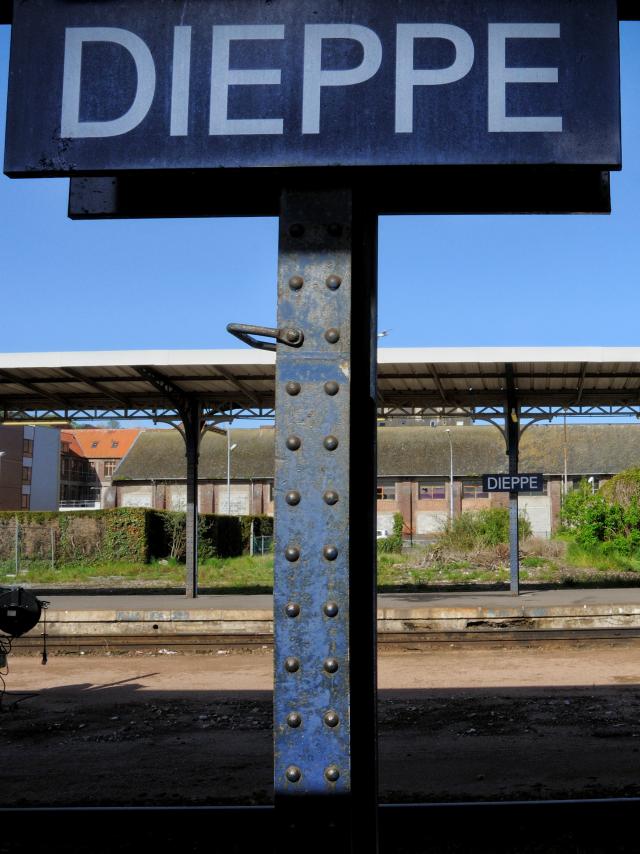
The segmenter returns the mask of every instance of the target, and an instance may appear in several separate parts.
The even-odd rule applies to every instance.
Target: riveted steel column
[[[507,405],[505,411],[505,430],[507,442],[508,466],[510,475],[517,475],[519,466],[519,447],[520,429],[519,406],[512,365],[506,365],[507,385]],[[510,590],[513,595],[519,595],[519,539],[518,520],[519,512],[517,491],[510,491],[509,496],[509,531],[510,553]]]
[[[186,597],[195,599],[198,595],[198,471],[199,451],[202,428],[202,405],[197,399],[189,402],[182,414],[187,464],[186,503],[186,556],[185,579]]]
[[[275,500],[276,526],[274,604],[275,628],[274,763],[276,808],[279,828],[277,851],[285,841],[297,847],[319,842],[331,852],[377,851],[377,827],[375,627],[375,319],[377,218],[347,190],[312,192],[284,191],[281,202],[278,297],[278,328],[299,328],[305,337],[300,347],[278,344],[276,379],[276,467]]]

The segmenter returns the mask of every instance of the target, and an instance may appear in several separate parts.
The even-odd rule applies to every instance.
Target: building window
[[[112,477],[118,464],[118,460],[105,460],[104,465],[104,477]]]
[[[118,448],[119,444],[119,441],[115,440],[111,443],[112,450]]]
[[[444,481],[434,481],[432,482],[419,482],[418,487],[418,496],[419,500],[442,500],[446,498],[446,487]]]
[[[389,500],[396,501],[396,487],[395,482],[389,482],[378,480],[377,485],[377,500]]]
[[[463,482],[462,498],[472,500],[488,498],[488,493],[482,490],[482,481],[478,479],[479,480],[470,480]]]
[[[97,448],[98,446],[98,441],[95,441],[91,443],[91,447],[93,448]]]
[[[585,475],[583,476],[569,478],[573,489],[581,489],[590,490],[594,493],[598,490],[600,483],[600,477]]]
[[[32,481],[32,468],[29,466],[24,466],[22,469],[22,484],[30,484]]]
[[[30,508],[30,495],[28,494],[23,494],[21,497],[21,509],[24,510],[29,510]]]
[[[34,443],[32,439],[28,439],[24,438],[23,441],[23,455],[29,456],[33,456],[33,447]]]

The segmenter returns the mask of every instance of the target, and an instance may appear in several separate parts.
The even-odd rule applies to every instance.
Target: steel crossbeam
[[[278,326],[302,329],[304,340],[302,346],[277,345],[276,387],[275,568],[274,601],[275,644],[274,761],[276,810],[291,844],[331,826],[333,852],[376,851],[375,626],[375,572],[373,530],[375,483],[375,289],[376,217],[358,209],[349,190],[282,193],[278,285]]]

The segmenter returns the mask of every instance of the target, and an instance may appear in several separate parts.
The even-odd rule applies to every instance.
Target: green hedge
[[[120,561],[136,563],[173,556],[184,561],[186,514],[142,508],[120,508],[108,510],[61,512],[0,511],[0,560],[10,560],[15,546],[14,531],[16,519],[20,528],[20,555],[28,559],[48,559],[51,548],[51,529],[55,539],[55,561],[58,565]],[[267,536],[273,534],[273,518],[265,516],[221,516],[202,514],[199,518],[199,559],[237,556],[248,550],[252,521],[255,536]]]

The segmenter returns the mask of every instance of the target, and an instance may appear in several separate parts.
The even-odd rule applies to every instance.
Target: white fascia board
[[[271,366],[275,364],[275,352],[246,348],[238,349],[184,350],[139,350],[14,353],[0,354],[0,368],[11,369],[43,368],[122,367],[141,365],[164,367],[173,366],[249,366]],[[437,364],[512,363],[617,363],[640,362],[640,347],[448,347],[444,348],[378,348],[378,364]]]
[[[635,347],[450,347],[446,348],[381,348],[378,352],[378,364],[452,364],[499,363],[601,363],[640,362],[640,347]]]
[[[267,366],[275,364],[275,352],[246,349],[226,349],[224,350],[135,350],[113,351],[81,351],[38,353],[14,353],[0,354],[0,368],[12,369],[31,368],[42,368],[123,367],[141,365],[164,367],[173,366],[256,365]]]

